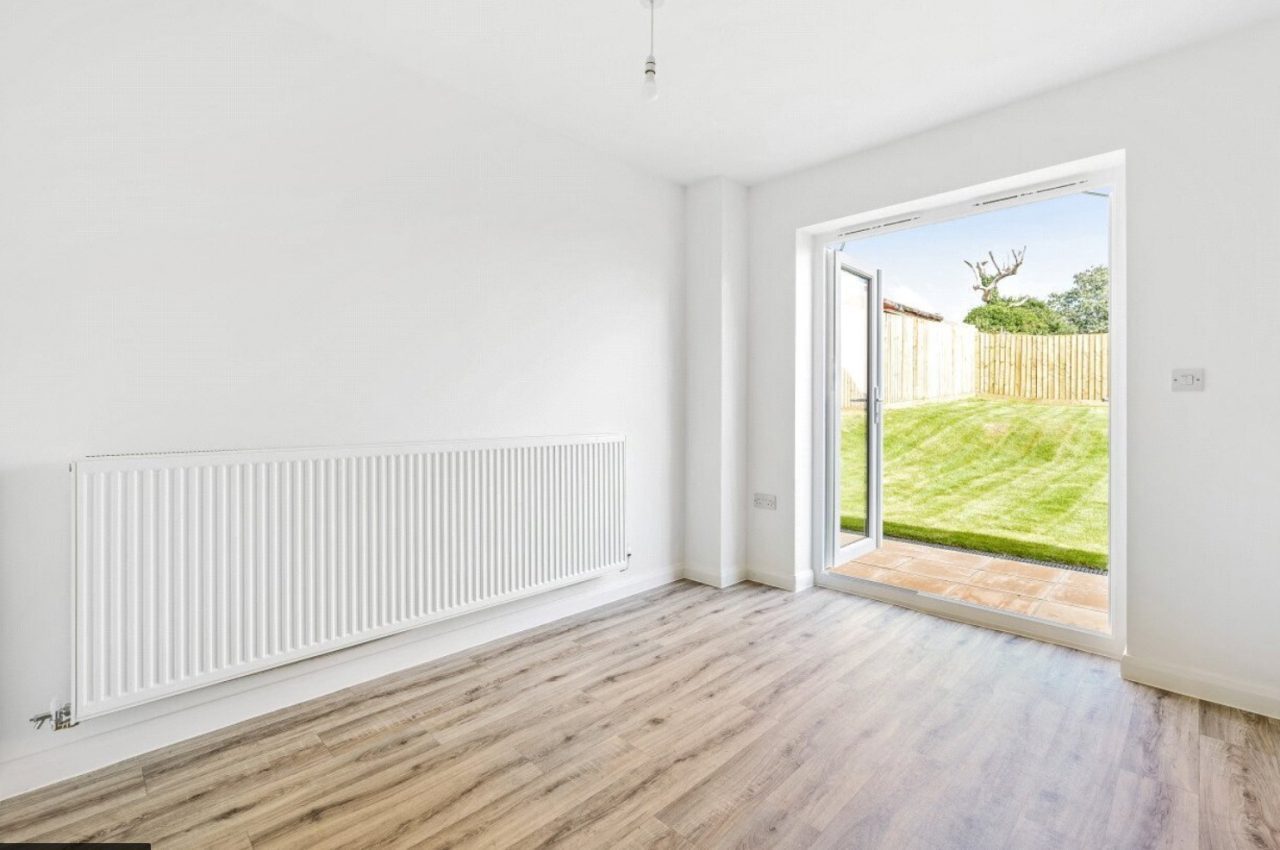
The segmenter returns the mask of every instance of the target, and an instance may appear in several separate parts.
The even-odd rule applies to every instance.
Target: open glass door
[[[827,460],[827,568],[837,567],[882,545],[881,500],[881,447],[882,401],[880,361],[882,303],[880,273],[860,270],[837,250],[827,250],[828,319],[826,456]]]

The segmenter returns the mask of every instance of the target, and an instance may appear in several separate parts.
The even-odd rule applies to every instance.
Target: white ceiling
[[[723,0],[669,0],[657,12],[657,49],[661,97],[655,104],[641,101],[639,89],[648,42],[648,16],[638,0],[263,0],[268,6],[393,59],[434,80],[619,156],[649,171],[684,182],[719,173],[749,183],[871,146],[1279,14],[1280,0]]]

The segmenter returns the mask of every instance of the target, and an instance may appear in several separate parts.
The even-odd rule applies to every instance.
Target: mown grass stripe
[[[1031,559],[1106,569],[1108,547],[1108,408],[1101,404],[1050,404],[1004,399],[977,398],[891,409],[885,413],[885,533],[893,536]],[[859,414],[846,414],[842,444],[842,527],[860,532],[865,516],[865,419]]]

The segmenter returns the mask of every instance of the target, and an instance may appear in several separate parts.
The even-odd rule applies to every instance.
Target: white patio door
[[[881,385],[882,304],[880,271],[861,271],[837,250],[827,250],[827,304],[826,459],[827,568],[838,566],[880,546],[883,540],[881,471],[883,400]]]

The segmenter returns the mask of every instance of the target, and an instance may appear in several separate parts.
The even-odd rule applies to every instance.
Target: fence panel
[[[883,325],[883,369],[885,402],[892,403],[947,400],[971,397],[975,392],[975,360],[977,331],[972,326],[958,323],[929,321],[902,314],[885,313]]]
[[[1106,401],[1109,396],[1109,343],[1107,334],[1051,335],[1029,335],[979,332],[968,324],[931,321],[907,315],[886,312],[883,318],[883,370],[885,402],[893,404],[960,399],[980,395],[1051,401]],[[862,382],[846,371],[843,376],[843,406],[847,408],[862,404],[866,397]]]
[[[1110,396],[1107,334],[1069,334],[1050,337],[1028,334],[980,334],[974,326],[945,321],[930,321],[900,314],[885,314],[884,319],[884,401],[894,405],[984,396],[1067,402],[1102,402]],[[855,357],[846,367],[844,377],[844,407],[861,406],[868,394],[859,375],[866,363]]]
[[[1037,400],[1066,401],[1106,401],[1109,397],[1109,334],[1039,335],[978,333],[976,390],[978,394]]]

